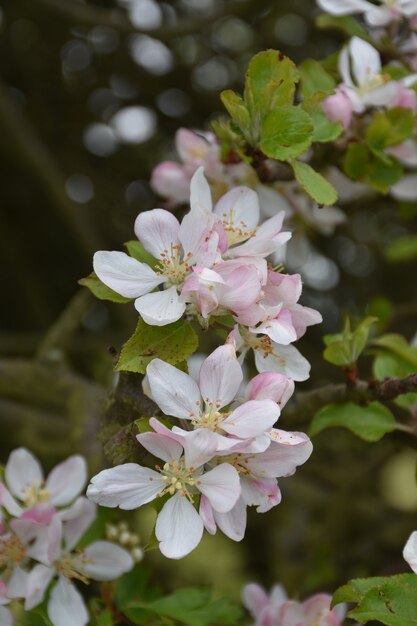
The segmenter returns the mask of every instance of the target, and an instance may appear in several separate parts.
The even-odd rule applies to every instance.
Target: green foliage
[[[137,240],[131,240],[124,244],[130,256],[141,262],[145,263],[154,269],[159,261],[148,252],[144,247],[142,243]]]
[[[314,128],[312,140],[314,142],[325,143],[334,141],[343,133],[343,126],[340,122],[332,123],[328,118],[320,106],[317,106],[311,113],[312,121],[313,119]]]
[[[149,573],[142,565],[137,567],[119,581],[116,593],[116,602],[118,609],[135,624],[183,624],[187,626],[208,626],[212,624],[234,624],[241,616],[241,610],[225,598],[212,600],[210,590],[195,587],[182,589],[167,596],[162,596],[157,589],[148,586]]]
[[[414,116],[411,110],[396,107],[383,112],[381,111],[376,113],[367,129],[366,138],[368,144],[372,150],[378,152],[402,142],[412,136],[414,130],[415,122]]]
[[[414,261],[417,257],[417,235],[409,235],[407,236],[401,237],[394,240],[387,246],[385,253],[387,260],[394,263],[407,262]]]
[[[262,129],[262,138],[260,146],[264,154],[269,157],[284,161],[301,155],[310,147],[313,130],[313,124],[310,116],[300,108],[291,106],[277,108],[265,117]]]
[[[377,347],[377,348],[389,353],[400,359],[411,368],[413,368],[409,373],[414,373],[417,369],[417,346],[410,346],[405,338],[401,335],[392,333],[393,334],[388,334],[373,340],[372,345]]]
[[[365,406],[358,405],[352,402],[347,403],[328,405],[314,415],[310,429],[310,435],[315,435],[325,429],[332,427],[343,427],[348,429],[361,438],[369,442],[374,442],[380,440],[386,433],[391,432],[395,429],[395,421],[391,412],[385,407],[377,402],[372,402]]]
[[[296,179],[307,193],[320,205],[333,205],[337,199],[337,193],[333,186],[309,165],[300,161],[292,161],[292,165]]]
[[[104,284],[98,277],[94,272],[87,277],[83,278],[78,281],[79,284],[88,288],[92,292],[94,296],[101,300],[105,300],[110,301],[117,303],[125,303],[130,301],[132,299],[126,298],[115,292]]]
[[[347,149],[344,161],[344,171],[348,177],[354,180],[362,182],[368,185],[372,188],[382,193],[387,193],[392,185],[399,181],[403,174],[403,169],[399,162],[394,158],[375,148],[371,148],[367,145],[360,143],[351,143]]]
[[[371,41],[366,29],[362,27],[354,17],[349,15],[345,16],[335,16],[328,14],[322,14],[317,17],[316,23],[319,28],[326,29],[331,29],[338,30],[349,37],[356,36],[367,41]]]
[[[346,320],[345,326],[342,332],[337,334],[324,336],[323,340],[326,346],[323,355],[325,360],[337,366],[348,367],[353,366],[366,346],[372,325],[378,321],[376,317],[367,317],[357,326],[355,330],[351,330],[350,319]]]
[[[300,64],[298,68],[301,76],[301,89],[304,100],[308,99],[318,92],[324,95],[328,95],[336,88],[336,82],[333,77],[329,74],[320,62],[312,59],[307,59]]]
[[[135,332],[123,346],[116,366],[116,370],[135,372],[144,374],[147,366],[153,358],[159,358],[171,364],[175,364],[184,360],[198,348],[198,337],[190,323],[180,320],[172,324],[161,326],[152,326],[145,323],[143,319],[139,319]]]
[[[373,342],[373,346],[377,346],[377,354],[374,360],[373,367],[374,376],[379,380],[383,380],[388,377],[391,378],[403,378],[417,371],[417,347],[409,346],[405,338],[399,335],[390,334],[379,338]],[[413,411],[417,408],[417,393],[410,392],[395,398],[394,403],[406,410]]]
[[[89,603],[89,611],[91,618],[91,626],[114,626],[115,622],[112,613],[110,609],[104,608],[102,604],[98,598],[92,598]]]
[[[333,605],[343,602],[355,602],[358,606],[349,612],[349,617],[363,624],[373,621],[377,621],[388,626],[408,626],[417,625],[417,576],[413,574],[401,574],[385,578],[380,577],[352,580],[337,590],[333,598]]]

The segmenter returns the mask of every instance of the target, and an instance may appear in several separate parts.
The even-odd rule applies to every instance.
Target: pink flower
[[[105,506],[122,508],[127,510],[137,508],[162,495],[171,496],[164,505],[158,516],[155,529],[156,536],[160,543],[160,550],[167,557],[177,559],[184,557],[196,547],[201,539],[203,531],[203,523],[194,506],[195,498],[199,493],[207,498],[214,510],[224,513],[232,509],[240,494],[239,476],[235,469],[226,462],[218,465],[206,472],[203,466],[214,458],[217,446],[217,440],[211,431],[205,428],[192,432],[179,443],[170,437],[154,432],[145,433],[137,437],[140,443],[151,453],[164,461],[163,467],[156,465],[156,471],[130,463],[102,471],[93,478],[87,492],[88,498]]]
[[[83,489],[87,480],[87,473],[86,462],[82,457],[77,455],[70,457],[65,461],[56,466],[45,480],[41,466],[35,457],[26,448],[18,448],[11,453],[5,468],[5,479],[6,485],[0,483],[0,503],[12,516],[20,517],[25,510],[30,509],[41,503],[47,503],[55,507],[67,506],[76,499]]]
[[[352,118],[353,112],[352,103],[341,88],[337,88],[335,94],[328,96],[322,106],[324,111],[331,122],[341,122],[345,130],[349,128]]]
[[[271,400],[249,400],[232,411],[224,410],[235,398],[243,378],[242,370],[236,358],[235,351],[231,345],[224,345],[216,349],[202,364],[199,376],[199,384],[189,375],[158,359],[152,360],[147,369],[148,382],[153,399],[165,414],[189,421],[196,428],[210,429],[214,434],[218,449],[228,449],[243,440],[260,437],[270,430],[279,417],[280,411],[276,403]]]
[[[281,626],[279,619],[279,613],[282,606],[287,598],[284,588],[280,585],[274,585],[269,596],[261,586],[254,583],[244,586],[242,593],[242,601],[244,605],[248,610],[254,619],[256,620],[254,626]]]

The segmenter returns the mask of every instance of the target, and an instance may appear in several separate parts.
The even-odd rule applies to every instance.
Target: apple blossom
[[[325,101],[323,102],[322,107],[327,116],[332,123],[341,122],[345,130],[350,126],[353,114],[353,107],[350,99],[341,88],[336,88],[335,93],[327,97]]]
[[[382,27],[386,26],[391,22],[400,19],[401,17],[410,18],[417,15],[417,0],[379,0],[380,7],[367,0],[317,0],[319,6],[328,13],[339,16],[360,13],[364,14],[366,20],[369,25],[373,27]]]
[[[165,462],[162,468],[158,464],[155,470],[129,463],[104,470],[93,478],[87,492],[88,497],[95,502],[108,507],[119,507],[126,510],[135,509],[151,501],[157,497],[169,496],[158,515],[155,530],[161,552],[169,558],[178,559],[183,557],[194,549],[200,541],[203,533],[203,522],[194,506],[197,496],[203,494],[218,513],[225,513],[232,509],[240,495],[239,474],[229,463],[221,463],[208,471],[204,471],[204,465],[215,456],[217,445],[216,436],[209,430],[205,428],[193,432],[179,441],[158,432],[148,432],[137,436],[138,441],[152,454]]]

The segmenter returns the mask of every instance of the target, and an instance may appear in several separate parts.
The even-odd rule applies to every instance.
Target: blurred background
[[[309,57],[320,59],[336,51],[342,42],[338,33],[317,31],[313,20],[318,13],[314,0],[183,0],[162,2],[155,0],[2,0],[0,12],[0,89],[1,171],[0,250],[2,285],[0,344],[0,445],[2,461],[15,445],[26,445],[39,455],[46,467],[76,450],[87,454],[93,471],[101,466],[101,444],[95,441],[107,392],[113,383],[111,345],[118,349],[136,325],[134,309],[95,301],[79,291],[77,280],[90,273],[92,254],[96,249],[118,249],[133,236],[132,225],[138,212],[162,205],[148,184],[152,168],[165,158],[176,159],[173,137],[178,126],[206,129],[222,110],[218,94],[227,87],[241,91],[244,72],[252,54],[267,47],[278,48],[297,62]],[[417,527],[417,492],[414,479],[416,454],[399,435],[374,445],[362,443],[346,432],[332,429],[316,438],[314,458],[289,481],[282,480],[283,504],[266,515],[250,514],[247,538],[239,545],[222,537],[207,537],[199,549],[179,563],[168,562],[155,551],[149,557],[167,589],[197,582],[237,596],[242,584],[255,579],[267,585],[280,581],[293,593],[305,594],[319,589],[331,591],[350,577],[406,571],[400,552],[409,532]],[[384,259],[383,246],[395,237],[407,233],[417,212],[414,205],[395,206],[388,197],[372,202],[353,201],[346,209],[350,220],[331,237],[314,234],[314,252],[300,248],[299,268],[306,282],[303,303],[321,310],[325,323],[307,333],[299,348],[312,363],[312,379],[298,388],[316,387],[341,377],[338,371],[321,360],[322,334],[339,330],[344,314],[364,315],[370,302],[381,310],[396,304],[386,328],[413,337],[417,310],[410,265],[390,266]],[[301,414],[296,423],[286,420],[284,411],[281,427],[298,431],[309,427]],[[54,336],[54,324],[70,301],[64,320],[66,338]],[[147,513],[137,517],[145,540],[151,521]]]

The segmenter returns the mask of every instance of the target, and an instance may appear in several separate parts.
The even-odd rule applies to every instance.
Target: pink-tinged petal
[[[340,122],[343,126],[345,130],[348,129],[352,121],[353,111],[352,103],[342,89],[336,89],[336,92],[332,95],[328,96],[321,106],[329,120],[333,123]]]
[[[4,626],[13,626],[13,617],[10,611],[6,608],[2,606],[0,606],[0,623]]]
[[[221,428],[229,434],[242,439],[254,437],[266,431],[269,431],[278,419],[280,415],[280,410],[277,404],[271,400],[250,400],[235,409],[221,424]]]
[[[67,550],[72,550],[80,540],[96,518],[97,514],[97,508],[95,504],[83,496],[80,496],[71,509],[67,509],[60,514],[60,519],[64,522],[63,527],[63,533],[65,544]]]
[[[7,462],[5,469],[5,476],[6,482],[12,494],[21,500],[25,500],[28,488],[35,485],[40,486],[43,481],[43,471],[37,459],[25,448],[18,448],[11,453]]]
[[[242,369],[237,360],[235,351],[232,345],[229,344],[218,347],[203,363],[200,372],[200,386],[201,394],[206,404],[211,404],[219,408],[223,407],[230,403],[235,397],[242,382],[243,378]]]
[[[411,534],[405,545],[403,552],[403,556],[405,561],[409,564],[410,568],[417,574],[417,531],[411,532]]]
[[[170,463],[174,460],[178,460],[182,453],[183,449],[181,445],[171,438],[157,433],[147,432],[137,435],[136,437],[140,444],[154,456],[166,462]]]
[[[179,237],[183,250],[184,258],[187,258],[190,265],[192,265],[200,262],[200,258],[204,260],[204,265],[212,265],[216,260],[222,258],[217,250],[219,239],[219,233],[213,231],[216,223],[216,218],[212,213],[202,214],[191,212],[185,215],[182,221],[179,232]]]
[[[127,298],[136,298],[148,293],[164,281],[164,277],[158,276],[147,264],[142,263],[123,252],[117,251],[99,251],[94,254],[93,261],[93,267],[96,274],[102,282],[114,291]]]
[[[177,429],[179,433],[175,432],[176,428],[175,425],[172,430],[170,429],[158,420],[153,417],[149,419],[149,424],[157,434],[163,435],[172,439],[178,442],[182,445],[184,436],[190,431],[185,431],[181,429]]]
[[[270,598],[272,606],[276,609],[282,606],[282,605],[287,599],[287,595],[285,590],[282,585],[274,585],[271,590],[270,594]]]
[[[288,306],[297,303],[302,293],[302,283],[301,276],[298,274],[291,275],[283,274],[277,272],[269,271],[267,285],[265,290],[265,294],[268,304],[272,305],[278,303],[282,303]]]
[[[259,372],[270,371],[276,372],[288,377],[296,381],[303,381],[309,379],[310,368],[310,364],[293,345],[285,346],[280,346],[276,344],[271,345],[273,349],[272,353],[265,356],[263,350],[255,350],[255,363]]]
[[[300,626],[300,624],[305,624],[305,615],[302,604],[298,602],[287,600],[282,606],[279,613],[280,625],[285,626]]]
[[[297,304],[291,306],[291,313],[292,323],[296,332],[298,338],[302,337],[305,334],[307,327],[321,323],[323,320],[322,315],[317,311],[311,308],[307,307]]]
[[[204,495],[201,495],[200,501],[199,514],[204,524],[205,529],[212,535],[214,535],[217,529],[214,517],[214,513],[209,501]]]
[[[337,15],[341,16],[356,13],[367,12],[375,6],[365,0],[317,0],[319,7],[324,11],[332,15]]]
[[[113,543],[106,541],[96,541],[85,548],[85,555],[88,563],[82,568],[88,576],[97,581],[107,581],[116,579],[132,569],[134,562],[131,554],[121,547]]]
[[[281,501],[281,494],[276,479],[272,478],[264,478],[260,480],[243,476],[241,477],[242,498],[246,505],[251,506],[256,506],[257,513],[263,513],[268,511],[279,504]]]
[[[179,240],[178,236],[180,225],[177,219],[173,214],[166,210],[157,208],[152,210],[143,212],[138,215],[135,221],[134,230],[137,237],[147,251],[158,259],[169,257],[177,250],[176,248],[179,244]]]
[[[249,381],[247,388],[248,389],[247,394],[248,400],[257,400],[270,399],[276,402],[280,406],[281,410],[286,404],[294,392],[295,386],[294,381],[281,374],[273,372],[264,372],[259,374]]]
[[[104,470],[93,478],[87,490],[87,497],[98,504],[112,508],[118,507],[124,510],[131,510],[139,507],[153,500],[165,487],[165,481],[161,478],[160,474],[153,470],[145,468],[133,463],[128,463],[116,467]]]
[[[196,170],[191,180],[190,187],[190,203],[191,211],[200,214],[206,214],[207,212],[211,213],[212,209],[212,201],[210,188],[204,174],[204,168],[202,166]]]
[[[8,599],[14,599],[25,598],[26,596],[28,573],[20,567],[18,566],[13,569],[7,585],[7,595]]]
[[[266,334],[276,343],[282,345],[288,345],[297,340],[297,334],[293,324],[291,312],[287,309],[281,309],[277,317],[269,320],[260,324],[258,327],[249,329],[256,334]]]
[[[39,564],[32,569],[28,575],[26,582],[26,591],[24,609],[28,611],[39,605],[43,600],[48,586],[55,574],[55,569]]]
[[[89,620],[89,615],[82,597],[73,584],[69,582],[64,578],[60,577],[59,581],[54,587],[51,592],[48,604],[47,610],[49,618],[54,626],[86,626]]]
[[[140,297],[135,301],[135,307],[145,322],[150,325],[162,326],[170,324],[180,319],[184,313],[186,307],[184,303],[180,302],[178,293],[176,287],[173,286],[165,290],[147,294]]]
[[[242,602],[245,607],[250,613],[255,620],[264,608],[269,604],[269,597],[265,590],[259,585],[254,583],[244,585],[242,592]]]
[[[158,516],[155,528],[155,533],[158,540],[160,542],[159,547],[161,551],[166,557],[174,559],[181,559],[195,549],[201,540],[204,528],[203,521],[196,510],[186,497],[178,493],[166,502]]]
[[[285,217],[285,211],[281,211],[272,217],[264,221],[257,230],[255,239],[275,239],[278,235],[283,234],[281,231]],[[289,232],[284,234],[290,234]]]
[[[196,468],[200,467],[212,459],[215,455],[217,448],[217,437],[213,432],[205,428],[201,428],[194,431],[191,431],[182,438],[182,444],[184,448],[185,466]]]
[[[158,165],[153,171],[151,177],[151,187],[155,192],[164,198],[168,198],[176,203],[181,203],[187,201],[189,197],[190,175],[183,166],[178,163],[166,161]]]
[[[272,441],[268,449],[264,452],[255,456],[248,460],[248,466],[255,475],[261,477],[281,477],[291,475],[299,465],[305,463],[312,453],[313,447],[310,439],[303,433],[292,433],[276,429],[272,429],[270,434]]]
[[[247,515],[246,506],[241,497],[239,499],[232,510],[226,513],[222,513],[214,511],[214,516],[216,524],[224,534],[232,540],[238,542],[243,539],[246,527]]]
[[[25,519],[34,521],[40,524],[47,525],[51,522],[57,510],[51,504],[47,503],[39,503],[23,512],[19,519]]]
[[[239,268],[233,270],[227,278],[226,283],[219,299],[220,304],[224,307],[234,312],[244,310],[254,304],[260,298],[262,287],[260,277],[255,267],[243,265]],[[221,274],[223,267],[219,266],[215,269]]]
[[[225,463],[217,466],[213,469],[199,477],[198,484],[198,490],[208,498],[213,509],[218,512],[225,513],[231,510],[236,503],[240,495],[240,480],[237,471],[229,464]]]
[[[239,186],[232,189],[222,196],[215,206],[214,211],[224,222],[233,229],[240,230],[244,233],[251,231],[257,227],[259,221],[260,213],[258,196],[256,192],[249,188],[244,186]]]
[[[263,239],[259,237],[254,237],[245,243],[229,250],[228,254],[231,258],[246,257],[259,256],[266,257],[276,252],[286,243],[291,239],[292,234],[289,232],[284,232],[277,235],[272,239]]]
[[[208,141],[203,137],[192,131],[186,128],[179,128],[176,133],[175,140],[176,148],[181,160],[186,164],[191,163],[197,165],[201,165],[210,145]]]
[[[310,624],[316,622],[325,626],[331,626],[335,623],[334,619],[336,619],[336,625],[339,626],[339,620],[331,609],[332,596],[325,594],[316,594],[302,603],[306,618]]]
[[[55,467],[48,476],[45,486],[49,494],[49,499],[52,504],[56,506],[62,506],[71,503],[83,490],[87,481],[87,467],[85,459],[81,456],[75,455]]]
[[[13,497],[5,486],[0,482],[0,505],[5,508],[8,513],[14,517],[18,517],[22,514],[23,510]]]
[[[188,375],[171,365],[159,359],[153,359],[146,369],[153,399],[165,414],[176,417],[190,419],[200,412],[201,398],[200,391],[196,382]]]

